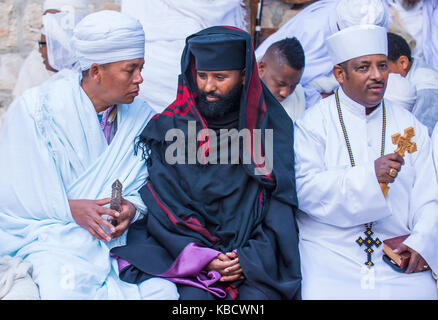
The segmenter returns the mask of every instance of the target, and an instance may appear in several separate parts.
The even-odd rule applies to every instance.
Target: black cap
[[[195,58],[195,66],[197,70],[212,71],[245,69],[246,47],[245,49],[246,44],[243,39],[230,34],[209,34],[191,38],[188,41],[189,49]]]

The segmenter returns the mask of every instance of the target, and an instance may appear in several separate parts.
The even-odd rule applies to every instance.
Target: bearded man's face
[[[240,99],[245,75],[243,70],[206,71],[198,70],[196,72],[196,81],[198,89],[198,107],[201,114],[205,117],[215,119],[221,118],[226,114],[239,108],[240,104]]]

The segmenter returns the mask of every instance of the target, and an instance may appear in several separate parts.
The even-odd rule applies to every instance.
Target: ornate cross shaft
[[[364,232],[366,236],[365,240],[361,237],[360,237],[356,240],[356,244],[357,242],[359,246],[365,245],[365,247],[364,251],[367,255],[367,260],[364,264],[368,266],[368,267],[372,267],[374,264],[372,261],[372,254],[374,251],[372,248],[373,246],[378,247],[383,243],[377,238],[375,239],[372,238],[373,233],[371,229],[372,229],[372,225],[368,225],[367,227],[366,225],[366,229]]]
[[[119,212],[121,212],[122,197],[122,191],[123,187],[120,181],[117,179],[112,185],[112,191],[110,203],[110,209],[115,210]],[[111,223],[115,226],[119,225],[118,224],[117,220],[112,220]]]

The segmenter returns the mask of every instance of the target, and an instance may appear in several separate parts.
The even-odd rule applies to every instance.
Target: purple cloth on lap
[[[221,277],[220,273],[213,270],[208,272],[204,269],[210,261],[217,257],[221,252],[210,248],[202,247],[195,243],[189,243],[183,250],[172,264],[168,270],[156,276],[165,278],[170,281],[181,284],[188,285],[203,289],[221,298],[225,298],[227,294],[223,288],[222,283],[217,283]],[[110,254],[110,256],[117,259],[119,271],[131,265],[129,262],[114,255],[115,254]]]

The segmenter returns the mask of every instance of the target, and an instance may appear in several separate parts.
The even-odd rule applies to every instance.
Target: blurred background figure
[[[45,0],[43,6],[43,27],[40,41],[38,41],[38,46],[33,49],[22,64],[13,93],[14,99],[21,95],[25,90],[39,85],[47,80],[58,71],[67,68],[72,68],[74,64],[74,57],[69,43],[74,27],[84,16],[88,14],[88,0]]]
[[[396,34],[388,32],[388,64],[390,72],[399,74],[407,79],[416,88],[417,96],[412,112],[422,123],[428,127],[430,136],[438,119],[438,71],[428,65],[420,58],[416,58],[412,56],[410,48],[408,44],[404,38]]]
[[[397,34],[406,39],[411,48],[413,57],[424,60],[430,66],[438,71],[438,1],[434,0],[381,0],[388,9],[389,17],[389,31]]]

